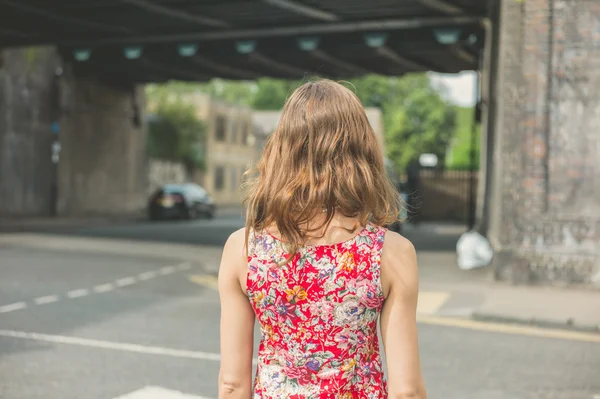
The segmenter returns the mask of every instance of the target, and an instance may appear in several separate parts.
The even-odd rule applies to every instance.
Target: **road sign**
[[[148,386],[138,390],[113,399],[211,399],[206,397],[194,395],[186,394],[176,391],[154,386]]]

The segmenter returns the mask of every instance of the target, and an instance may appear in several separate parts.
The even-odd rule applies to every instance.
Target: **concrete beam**
[[[407,18],[401,19],[376,20],[357,22],[342,22],[270,28],[246,29],[235,29],[219,31],[209,31],[179,34],[143,35],[139,36],[107,37],[82,41],[76,40],[67,41],[55,44],[70,46],[87,45],[142,44],[151,43],[179,43],[189,41],[200,42],[222,40],[239,40],[278,37],[358,32],[404,30],[411,29],[444,27],[478,23],[482,23],[486,18],[470,16],[445,16],[441,17]],[[51,39],[49,43],[53,43]]]
[[[263,65],[264,67],[283,72],[290,75],[295,76],[302,77],[307,73],[304,70],[272,59],[257,52],[252,52],[254,53],[249,54],[249,59],[253,62]]]
[[[79,18],[74,18],[58,14],[42,9],[43,8],[29,6],[13,0],[2,0],[0,3],[27,13],[39,15],[45,18],[50,19],[71,25],[76,25],[104,31],[126,33],[134,33],[129,29],[122,26],[117,26],[95,22]],[[44,43],[48,45],[53,43]]]
[[[288,10],[297,14],[324,21],[328,21],[331,22],[339,20],[338,16],[332,13],[320,10],[316,8],[305,5],[289,0],[262,0],[266,3],[273,6]]]
[[[168,7],[160,5],[144,0],[121,0],[122,2],[136,6],[147,11],[171,17],[178,19],[213,27],[224,28],[230,27],[228,23],[224,21],[207,17],[191,14]]]
[[[428,8],[445,13],[450,15],[454,15],[465,14],[464,10],[460,7],[449,2],[445,0],[419,0],[420,3]]]
[[[407,69],[412,70],[434,71],[435,69],[430,66],[410,59],[405,57],[401,56],[387,46],[383,46],[376,49],[377,54],[384,57],[402,67]]]
[[[142,59],[141,62],[147,67],[154,70],[166,72],[181,79],[185,80],[187,79],[197,81],[207,81],[211,79],[211,76],[204,75],[199,73],[188,70],[184,70],[165,65],[151,61],[147,59]]]
[[[236,77],[244,79],[255,79],[261,77],[261,75],[255,72],[237,68],[199,56],[194,56],[191,60],[196,64],[201,66],[218,71],[222,71]]]
[[[372,72],[365,69],[361,67],[343,60],[337,58],[329,54],[317,49],[309,52],[310,55],[320,60],[328,63],[348,72],[358,74],[367,74]]]

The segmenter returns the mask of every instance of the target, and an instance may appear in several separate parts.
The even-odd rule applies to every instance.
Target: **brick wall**
[[[553,282],[600,285],[600,135],[597,130],[600,125],[600,49],[600,1],[530,0],[520,2],[509,0],[501,3],[500,67],[497,135],[491,221],[489,236],[498,253],[496,264],[498,278],[522,282]]]

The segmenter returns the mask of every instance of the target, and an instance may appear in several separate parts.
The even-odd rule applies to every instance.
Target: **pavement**
[[[125,399],[172,399],[215,398],[219,359],[218,336],[219,312],[216,277],[222,244],[230,233],[244,223],[239,217],[231,216],[208,220],[184,222],[106,224],[89,227],[73,227],[0,235],[0,399],[74,398]],[[422,361],[430,398],[525,398],[596,399],[600,397],[600,335],[587,327],[600,325],[599,292],[551,288],[517,287],[494,283],[486,269],[463,272],[456,268],[452,249],[462,228],[448,225],[424,225],[406,230],[406,235],[414,242],[419,254],[421,286],[418,314]],[[542,323],[530,324],[532,320],[554,320],[556,324]]]

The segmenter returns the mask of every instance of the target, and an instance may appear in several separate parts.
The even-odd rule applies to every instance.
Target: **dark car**
[[[148,207],[148,215],[151,220],[170,219],[194,219],[199,217],[214,218],[215,206],[212,198],[204,188],[196,184],[188,183],[190,184],[169,184],[165,185],[152,194],[149,200]]]

